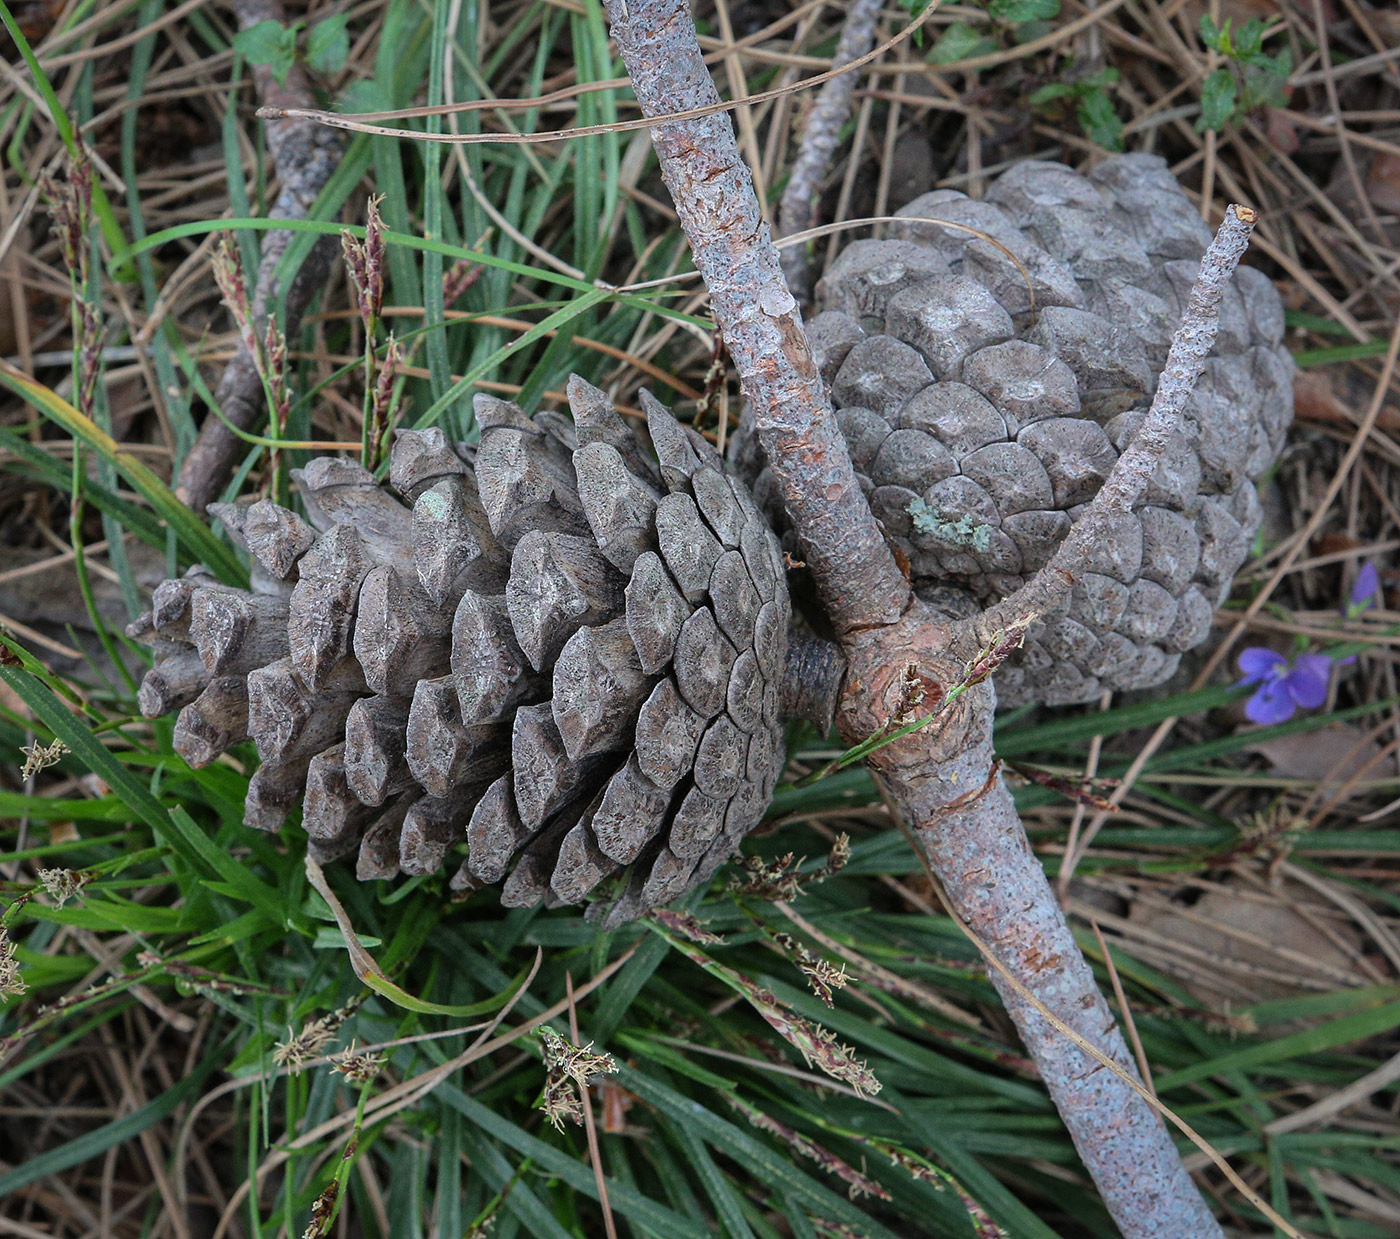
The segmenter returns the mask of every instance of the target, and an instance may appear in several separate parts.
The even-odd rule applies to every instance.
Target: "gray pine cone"
[[[269,501],[210,508],[252,561],[252,592],[222,586],[200,568],[161,584],[130,634],[156,647],[160,659],[142,682],[138,704],[149,718],[179,709],[173,746],[193,767],[251,737],[261,758],[246,801],[246,825],[275,831],[299,801],[314,856],[324,861],[356,850],[362,879],[435,872],[459,842],[468,852],[450,885],[459,891],[504,880],[503,904],[580,903],[616,925],[709,879],[763,816],[783,761],[779,694],[791,611],[780,548],[744,485],[730,477],[711,446],[643,392],[653,459],[601,392],[574,377],[568,389],[574,421],[478,395],[479,445],[452,444],[437,430],[399,432],[391,460],[391,491],[355,462],[326,456],[293,473],[311,523]],[[626,872],[610,905],[593,894],[601,881]]]
[[[898,213],[950,222],[895,224],[890,240],[859,240],[846,248],[821,281],[808,330],[861,481],[877,517],[907,554],[919,593],[964,617],[1010,594],[1045,563],[1106,477],[1145,413],[1210,233],[1159,157],[1139,154],[1107,158],[1087,178],[1060,164],[1027,161],[1005,172],[980,202],[946,189],[923,195]],[[1202,642],[1262,519],[1255,484],[1279,456],[1292,415],[1292,360],[1281,344],[1285,321],[1279,296],[1264,274],[1241,266],[1223,304],[1218,342],[1187,411],[1186,423],[1139,509],[1123,523],[1076,589],[1067,613],[1048,617],[995,681],[1003,705],[1093,701],[1103,690],[1148,688],[1171,677],[1183,652]],[[780,522],[781,504],[754,437],[741,425],[734,456],[764,510]]]

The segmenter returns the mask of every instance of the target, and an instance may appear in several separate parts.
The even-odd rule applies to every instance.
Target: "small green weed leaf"
[[[276,20],[268,19],[237,33],[232,40],[234,49],[253,64],[270,64],[277,55],[288,35],[295,35],[292,31]]]
[[[1012,40],[1016,45],[1021,46],[1047,37],[1055,30],[1054,22],[1043,20],[1034,20],[1017,24],[1012,30]]]
[[[916,21],[928,6],[931,0],[898,0],[898,6],[908,12],[910,22]],[[924,28],[921,27],[914,31],[913,40],[915,46],[921,48],[924,44]]]
[[[1011,23],[1022,23],[1032,21],[1053,19],[1059,15],[1061,7],[1060,0],[992,0],[987,12],[994,18]]]
[[[1028,101],[1032,108],[1036,108],[1056,99],[1075,96],[1074,88],[1070,84],[1063,82],[1051,82],[1037,89],[1029,96]]]
[[[1237,58],[1244,61],[1251,61],[1262,54],[1262,44],[1265,28],[1264,22],[1258,17],[1249,20],[1239,29],[1234,38],[1234,53]]]
[[[1086,135],[1095,143],[1106,150],[1115,151],[1121,150],[1123,122],[1116,112],[1106,91],[1100,87],[1084,96],[1077,110],[1077,118]]]
[[[310,68],[321,75],[331,75],[343,68],[349,55],[350,43],[347,27],[348,16],[344,14],[338,14],[320,21],[310,29],[306,42],[306,61]]]
[[[930,54],[930,60],[938,64],[950,64],[997,51],[999,46],[997,42],[967,22],[955,21],[947,28],[934,45]]]
[[[1200,22],[1200,30],[1203,43],[1207,47],[1229,57],[1234,53],[1230,33],[1231,20],[1227,19],[1223,26],[1218,26],[1208,13],[1202,15]]]
[[[297,26],[285,26],[270,18],[238,33],[233,40],[234,49],[252,64],[270,67],[276,80],[284,85],[296,58]]]
[[[1228,68],[1222,67],[1211,73],[1204,83],[1201,100],[1202,112],[1197,124],[1197,130],[1222,131],[1234,112],[1237,98],[1234,77]]]

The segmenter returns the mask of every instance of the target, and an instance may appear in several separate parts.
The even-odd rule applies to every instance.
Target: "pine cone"
[[[926,222],[894,225],[893,239],[857,241],[845,249],[817,287],[818,311],[807,327],[863,487],[886,530],[907,554],[919,593],[960,617],[971,614],[1010,594],[1046,562],[1100,486],[1145,414],[1210,234],[1162,159],[1142,154],[1108,158],[1087,178],[1062,165],[1027,161],[1008,170],[979,202],[945,189],[910,202],[898,215],[948,220],[963,230]],[[1219,338],[1176,438],[1138,511],[1124,519],[1075,590],[1068,612],[1047,619],[995,681],[1003,705],[1093,701],[1103,690],[1148,688],[1171,677],[1183,652],[1202,642],[1262,519],[1255,484],[1278,456],[1292,415],[1292,360],[1281,346],[1284,321],[1280,297],[1264,274],[1241,266],[1222,306]],[[754,497],[780,528],[781,503],[756,441],[745,425],[735,439],[735,463],[754,483]]]
[[[790,607],[779,546],[743,484],[728,476],[713,448],[643,392],[654,460],[600,392],[574,377],[568,388],[574,421],[478,395],[479,445],[449,444],[440,430],[399,432],[391,460],[391,492],[358,464],[327,456],[293,473],[311,523],[269,501],[210,508],[252,560],[252,592],[221,585],[200,568],[161,584],[131,634],[156,646],[161,658],[141,683],[139,705],[148,718],[179,709],[173,746],[195,767],[251,737],[262,760],[247,793],[245,824],[275,831],[299,800],[313,855],[325,861],[358,848],[357,874],[364,879],[436,872],[457,842],[469,845],[454,890],[504,881],[501,898],[507,906],[582,902],[605,880],[628,869],[618,899],[589,908],[620,924],[708,879],[764,814],[782,763],[779,687],[786,657]]]

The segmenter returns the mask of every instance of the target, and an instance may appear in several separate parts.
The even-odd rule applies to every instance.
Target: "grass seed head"
[[[15,947],[9,938],[6,927],[0,924],[0,997],[7,998],[23,995],[28,987],[20,972],[18,964],[14,957]]]
[[[70,750],[62,740],[55,739],[50,745],[44,747],[37,740],[27,746],[22,746],[20,751],[24,754],[26,759],[21,769],[21,779],[27,781],[43,770],[57,764]]]

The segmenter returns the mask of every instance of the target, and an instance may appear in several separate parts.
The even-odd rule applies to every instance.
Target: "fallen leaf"
[[[1361,727],[1339,723],[1324,730],[1283,736],[1261,741],[1248,746],[1246,751],[1259,753],[1270,763],[1272,773],[1319,783],[1324,794],[1336,793],[1354,776],[1360,780],[1392,777],[1397,773],[1394,758],[1383,757],[1384,748]],[[1353,787],[1346,793],[1346,799],[1361,792],[1361,788]]]
[[[1366,194],[1373,205],[1383,211],[1400,213],[1400,155],[1377,151],[1373,156],[1365,184]]]
[[[1356,967],[1353,958],[1326,937],[1298,909],[1306,909],[1331,922],[1328,908],[1319,905],[1303,885],[1287,881],[1269,894],[1241,885],[1238,894],[1230,890],[1209,890],[1191,908],[1178,909],[1155,902],[1134,903],[1129,922],[1159,939],[1187,947],[1178,973],[1167,958],[1157,962],[1169,972],[1175,972],[1188,992],[1214,1011],[1240,1006],[1242,990],[1261,1001],[1317,992],[1317,986],[1336,987],[1340,974],[1351,974]],[[1332,924],[1345,940],[1358,944],[1361,938],[1352,926]],[[1290,1024],[1273,1027],[1276,1033],[1298,1025]],[[1212,960],[1219,972],[1211,974]],[[1231,878],[1224,885],[1238,885]]]
[[[1290,155],[1296,152],[1300,144],[1297,125],[1291,113],[1285,108],[1270,107],[1265,110],[1265,127],[1268,138],[1281,154]]]
[[[1300,422],[1355,428],[1361,420],[1361,413],[1336,396],[1330,375],[1322,369],[1300,371],[1295,375],[1294,388],[1295,418]],[[1385,406],[1377,418],[1377,430],[1393,432],[1400,431],[1400,411],[1393,406]]]

